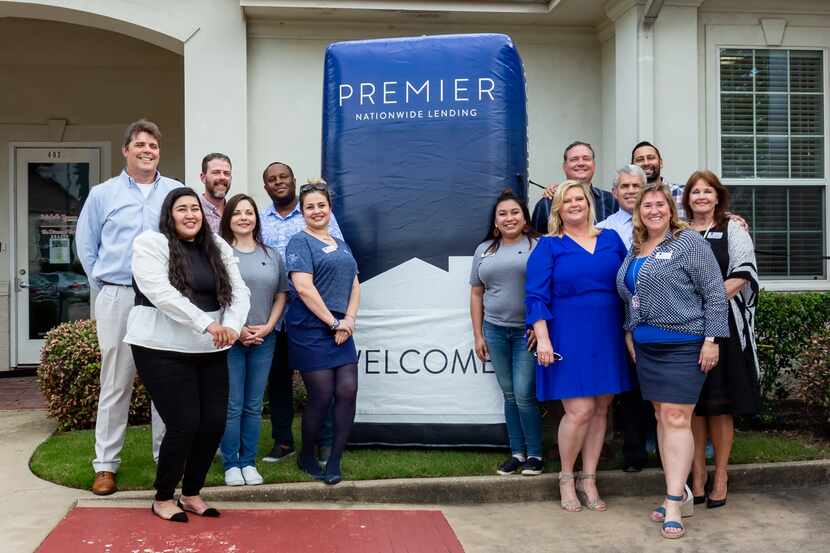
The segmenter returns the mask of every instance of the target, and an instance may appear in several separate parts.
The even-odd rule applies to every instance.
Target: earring
[[[500,232],[498,228],[496,226],[493,233],[495,237],[499,237],[500,236]]]

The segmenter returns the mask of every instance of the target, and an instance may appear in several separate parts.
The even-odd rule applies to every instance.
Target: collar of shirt
[[[215,214],[219,214],[217,207],[213,203],[209,201],[205,194],[203,192],[200,199],[203,206],[211,211]],[[226,204],[226,200],[224,203]]]
[[[138,188],[139,184],[135,180],[135,179],[126,172],[125,168],[122,172],[122,176],[126,176],[128,185]],[[149,184],[153,184],[153,187],[157,186],[157,185],[161,178],[160,172],[156,171],[153,182]],[[149,183],[144,183],[145,184]]]
[[[272,201],[272,203],[266,209],[263,214],[266,217],[273,216],[279,220],[283,221],[294,217],[298,215],[302,216],[299,206],[299,202],[297,203],[289,214],[285,216],[280,215]]]

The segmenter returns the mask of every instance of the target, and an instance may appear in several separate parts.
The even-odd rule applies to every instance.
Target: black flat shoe
[[[153,504],[151,504],[151,510],[154,515],[163,520],[171,522],[187,523],[189,519],[185,512],[179,512],[174,514],[169,518],[164,517],[156,511]]]
[[[213,507],[209,507],[200,513],[192,509],[185,507],[179,499],[177,502],[177,506],[184,511],[195,514],[198,516],[212,518],[217,518],[221,515],[219,511]]]

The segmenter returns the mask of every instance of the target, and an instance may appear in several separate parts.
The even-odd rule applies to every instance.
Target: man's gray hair
[[[647,178],[642,168],[637,165],[631,164],[626,164],[617,170],[615,178],[614,177],[613,187],[616,188],[619,184],[621,174],[625,174],[639,178],[643,188],[646,184]]]

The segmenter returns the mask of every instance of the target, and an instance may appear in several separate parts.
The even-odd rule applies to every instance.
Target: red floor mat
[[[265,553],[463,553],[463,548],[441,512],[421,510],[308,510],[304,509],[266,510],[224,510],[221,519],[209,519],[192,516],[187,524],[165,522],[154,516],[148,509],[120,508],[75,508],[57,526],[38,549],[39,553]]]

